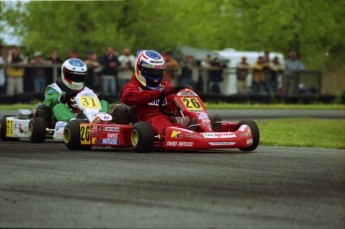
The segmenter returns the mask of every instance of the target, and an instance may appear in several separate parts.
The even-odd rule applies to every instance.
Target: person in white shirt
[[[120,64],[121,62],[121,67],[119,70],[118,76],[119,86],[120,89],[127,83],[129,82],[131,78],[134,73],[135,61],[135,56],[131,54],[131,52],[129,48],[126,48],[123,50],[123,54],[118,57]]]

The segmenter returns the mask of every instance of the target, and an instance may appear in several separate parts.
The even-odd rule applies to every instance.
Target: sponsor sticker
[[[159,106],[159,99],[155,100],[154,100],[148,103],[148,105],[153,106]],[[164,106],[168,105],[167,104],[167,100],[166,97],[162,104]]]
[[[204,137],[205,138],[232,138],[237,136],[234,133],[230,132],[219,132],[217,133],[201,133]]]
[[[179,139],[183,137],[182,133],[179,131],[173,130],[171,134],[171,138],[179,138]]]
[[[234,145],[237,143],[235,142],[209,142],[209,145],[214,146],[227,146]]]
[[[118,138],[118,133],[107,133],[107,137],[105,138],[110,139]]]
[[[199,135],[191,134],[185,134],[185,137],[190,138],[200,139],[201,137]]]
[[[58,121],[55,126],[55,131],[59,131],[59,129],[64,129],[67,124],[67,122]]]
[[[104,127],[104,131],[115,132],[120,132],[120,128],[118,127],[111,127],[107,126],[109,127]]]
[[[167,146],[177,146],[177,142],[175,141],[168,141],[167,144]]]
[[[101,139],[101,144],[116,145],[120,144],[119,143],[119,139]]]
[[[237,130],[242,131],[243,131],[249,126],[245,125],[241,125],[241,127]]]
[[[192,142],[178,142],[178,146],[181,147],[192,147],[194,143]]]
[[[197,113],[198,120],[199,119],[209,119],[207,113],[205,112],[199,112],[201,113]]]

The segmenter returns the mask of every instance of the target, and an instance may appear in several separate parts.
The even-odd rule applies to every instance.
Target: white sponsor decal
[[[233,133],[229,132],[220,132],[218,133],[201,133],[204,137],[205,138],[232,138],[237,136]]]
[[[105,127],[104,130],[105,131],[119,132],[120,128],[119,130],[119,127]]]
[[[63,130],[67,124],[67,122],[59,121],[58,121],[55,126],[55,131],[59,131],[61,128]]]
[[[168,141],[167,144],[167,146],[177,146],[177,142],[175,141]]]
[[[108,133],[107,136],[108,139],[111,139],[118,138],[118,133]]]
[[[148,105],[153,106],[158,106],[159,104],[159,99],[155,100],[154,100],[149,103],[148,104]],[[162,105],[165,106],[167,105],[167,100],[166,99],[164,100]]]
[[[247,139],[247,144],[252,144],[253,143],[253,139],[251,138],[252,139]]]
[[[198,119],[208,119],[208,116],[206,112],[201,112],[197,114]]]
[[[242,131],[244,131],[246,127],[247,128],[249,126],[246,125],[241,125],[241,127],[237,130]]]
[[[111,121],[112,120],[112,116],[108,114],[104,113],[101,113],[97,115],[102,121]]]
[[[210,120],[208,119],[202,119],[202,123],[207,124],[211,123],[210,122]]]
[[[234,145],[237,143],[235,142],[209,142],[210,145],[215,146],[225,146]]]
[[[193,142],[179,142],[178,145],[180,147],[192,147],[193,146]]]
[[[119,143],[119,139],[101,139],[101,144],[118,145]]]

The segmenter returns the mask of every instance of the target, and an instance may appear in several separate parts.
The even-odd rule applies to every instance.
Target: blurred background
[[[70,1],[66,2],[40,1],[1,1],[0,44],[1,44],[0,103],[19,102],[34,98],[41,99],[43,95],[45,86],[55,81],[59,74],[59,66],[66,58],[77,57],[87,61],[90,71],[87,85],[111,100],[116,100],[118,91],[128,79],[133,68],[130,56],[135,56],[137,49],[153,49],[163,53],[167,63],[166,79],[178,85],[191,84],[204,100],[210,100],[234,102],[303,102],[308,103],[316,101],[323,102],[344,101],[345,81],[345,41],[343,37],[345,25],[345,2],[324,0],[279,0],[273,1],[251,0],[126,0],[122,1]],[[114,74],[116,81],[116,91],[114,95],[105,95],[100,78],[104,69],[101,58],[108,55],[115,55],[119,60],[118,68]],[[13,88],[8,88],[9,77],[22,79],[24,83]],[[8,61],[14,48],[20,57],[17,62]],[[15,76],[7,70],[12,67],[23,68],[22,72]]]

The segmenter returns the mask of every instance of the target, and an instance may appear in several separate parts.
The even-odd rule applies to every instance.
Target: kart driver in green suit
[[[58,121],[62,121],[67,122],[73,118],[76,118],[76,114],[78,111],[75,101],[75,96],[83,90],[92,90],[85,86],[87,75],[87,67],[85,63],[81,60],[77,58],[70,58],[65,61],[62,65],[61,70],[61,79],[59,79],[54,83],[47,86],[45,92],[45,98],[43,102],[44,106],[52,110],[54,118]],[[109,107],[109,103],[104,100],[100,100],[101,108],[101,112],[107,112]]]

